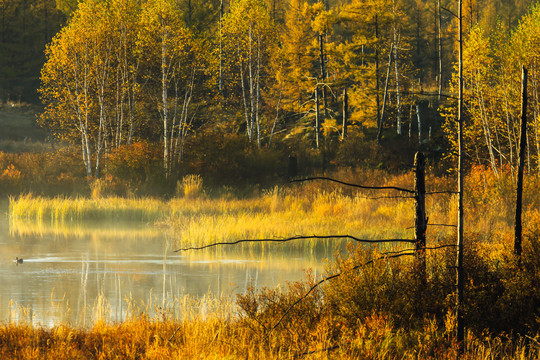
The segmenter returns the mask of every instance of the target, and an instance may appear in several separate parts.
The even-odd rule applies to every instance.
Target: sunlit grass
[[[452,316],[455,273],[449,264],[454,264],[455,251],[449,248],[446,254],[430,253],[427,263],[430,270],[428,281],[432,291],[423,300],[432,302],[428,312],[421,312],[414,320],[398,323],[400,317],[414,310],[415,301],[404,302],[404,291],[414,291],[414,279],[408,276],[413,258],[383,261],[326,285],[324,300],[300,305],[285,325],[270,331],[268,327],[310,284],[309,280],[281,291],[248,296],[242,314],[232,299],[208,298],[202,304],[196,299],[180,298],[166,302],[128,303],[130,317],[121,323],[114,323],[110,305],[102,296],[92,305],[94,324],[87,329],[61,325],[44,329],[20,321],[25,315],[24,311],[0,328],[0,357],[51,358],[164,358],[267,359],[290,358],[308,351],[321,350],[336,346],[333,350],[313,353],[306,358],[331,359],[455,359],[459,348],[455,342],[455,320]],[[121,219],[127,212],[121,207],[131,205],[138,213],[126,219],[155,223],[182,247],[249,238],[273,238],[306,235],[348,234],[361,238],[413,238],[413,200],[409,198],[372,200],[374,193],[311,184],[276,188],[255,198],[237,199],[228,196],[209,198],[201,194],[168,200],[107,198],[103,199],[48,199],[28,196],[10,200],[11,219],[26,219],[49,224],[36,232],[69,227],[68,223],[99,219]],[[474,314],[482,310],[493,321],[502,322],[485,304],[492,302],[501,310],[513,310],[513,296],[526,303],[531,287],[537,256],[531,256],[524,264],[533,269],[516,279],[511,254],[511,181],[495,178],[476,169],[468,180],[467,220],[467,249],[474,250],[467,256],[469,317],[482,323]],[[536,359],[540,357],[539,335],[532,332],[525,337],[470,330],[467,334],[463,359]],[[454,194],[438,194],[427,197],[428,224],[453,225],[457,217]],[[529,200],[525,215],[525,230],[540,235],[540,216],[534,198],[536,180],[531,179],[525,193]],[[435,243],[441,239],[451,243],[455,231],[452,227],[433,226],[428,228],[428,242]],[[384,178],[379,174],[364,175],[379,184],[395,184],[411,188],[411,177],[407,175]],[[328,267],[330,273],[336,273],[348,260],[352,265],[375,254],[367,252],[354,259],[339,261]],[[428,181],[432,190],[449,190],[449,179],[433,178]],[[299,245],[308,250],[320,244],[333,244],[333,240],[314,241]],[[273,252],[277,245],[263,244],[245,245],[246,249],[257,247]],[[206,251],[203,256],[226,258],[227,249],[220,252]],[[529,255],[537,244],[535,237],[529,234]],[[285,269],[288,262],[272,256],[268,261],[278,262]],[[342,316],[349,313],[357,315],[358,319]],[[359,311],[373,311],[360,318]],[[371,297],[379,301],[363,301]]]
[[[121,323],[108,323],[101,321],[87,329],[63,325],[47,328],[25,324],[10,323],[0,325],[0,354],[1,358],[48,359],[100,358],[175,359],[274,359],[294,358],[307,352],[315,352],[305,357],[309,359],[456,359],[459,346],[449,338],[449,328],[434,321],[427,321],[422,330],[404,331],[393,326],[389,320],[382,316],[373,316],[357,326],[355,333],[345,331],[337,338],[331,339],[331,324],[324,324],[312,334],[310,344],[286,344],[280,337],[280,332],[271,333],[265,338],[252,337],[252,331],[239,320],[221,316],[217,313],[210,317],[197,314],[187,320],[177,320],[164,313],[157,319],[141,314]],[[489,334],[477,335],[468,331],[466,346],[460,358],[473,360],[496,359],[537,359],[540,355],[540,349],[530,339],[518,337],[514,339]]]
[[[176,239],[179,247],[200,246],[216,242],[231,241],[242,239],[285,238],[297,235],[349,235],[366,239],[379,239],[390,238],[413,239],[413,219],[414,202],[407,198],[372,200],[364,193],[346,194],[338,190],[320,191],[309,193],[304,190],[297,193],[297,187],[268,191],[255,198],[237,199],[226,197],[215,198],[197,197],[185,197],[168,200],[152,199],[132,199],[113,197],[99,198],[68,198],[62,197],[50,198],[28,195],[10,199],[10,219],[12,232],[58,233],[81,233],[80,227],[73,224],[83,224],[93,221],[133,221],[158,225],[159,230]],[[448,210],[442,206],[430,215],[435,221],[450,222]],[[337,239],[304,241],[301,246],[336,243]],[[252,243],[241,245],[261,247],[273,245]],[[449,229],[435,229],[439,233],[449,233]]]
[[[30,219],[39,222],[46,221],[57,224],[85,220],[108,220],[112,221],[119,220],[152,222],[164,218],[168,212],[162,200],[150,198],[143,198],[135,199],[115,197],[95,198],[84,198],[80,197],[76,198],[60,197],[48,198],[29,194],[20,196],[16,198],[10,197],[9,213],[11,218],[18,219]]]

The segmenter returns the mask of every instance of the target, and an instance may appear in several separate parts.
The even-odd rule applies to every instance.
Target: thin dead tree
[[[425,250],[433,250],[458,246],[456,245],[443,245],[432,247],[426,247],[426,232],[428,220],[425,208],[425,195],[448,193],[456,193],[452,191],[443,191],[425,192],[425,158],[423,153],[418,152],[415,157],[415,190],[394,186],[370,186],[350,183],[327,177],[315,177],[292,180],[291,183],[318,180],[323,180],[357,188],[369,190],[377,190],[398,191],[408,194],[394,198],[415,198],[415,239],[362,239],[349,234],[315,235],[299,235],[286,238],[244,239],[228,242],[218,242],[201,246],[180,248],[173,251],[178,252],[193,250],[200,250],[219,246],[234,245],[252,242],[269,242],[282,243],[307,239],[346,239],[361,243],[373,244],[396,243],[404,243],[415,244],[414,248],[410,248],[382,253],[378,258],[374,258],[363,264],[358,264],[347,270],[321,279],[286,309],[274,325],[265,329],[271,331],[277,328],[294,307],[305,299],[319,286],[328,281],[336,278],[351,270],[355,270],[381,259],[389,259],[404,256],[415,256],[421,265],[425,268]],[[420,274],[421,284],[425,284],[425,270]],[[444,224],[430,224],[440,226],[456,226]]]
[[[527,130],[527,70],[523,65],[522,70],[522,97],[521,120],[521,128],[519,152],[518,163],[517,183],[516,188],[516,198],[515,221],[515,229],[514,252],[518,259],[518,264],[520,263],[522,250],[522,206],[523,184],[524,161]]]
[[[463,205],[464,185],[463,179],[464,175],[464,164],[463,127],[464,123],[463,114],[463,28],[462,0],[458,0],[458,29],[459,61],[458,86],[459,90],[458,99],[458,117],[457,121],[458,125],[458,231],[456,268],[457,272],[456,276],[457,288],[456,310],[457,332],[457,341],[463,349],[464,333],[463,308],[464,292],[463,260],[464,240],[463,242],[464,232],[464,209]]]
[[[385,113],[387,100],[389,81],[390,74],[392,61],[393,47],[394,44],[392,43],[390,48],[388,64],[386,78],[385,87],[384,91],[383,102],[380,120],[378,125],[377,142],[380,144],[382,137],[382,129],[383,129]]]

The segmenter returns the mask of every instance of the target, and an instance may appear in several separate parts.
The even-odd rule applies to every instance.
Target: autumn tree
[[[195,43],[190,32],[184,24],[175,1],[150,1],[140,5],[132,0],[116,0],[109,2],[89,0],[80,4],[69,24],[57,35],[47,51],[47,62],[43,68],[41,94],[47,109],[41,118],[42,124],[51,129],[60,139],[72,141],[80,139],[83,159],[88,176],[99,177],[102,157],[109,150],[132,141],[138,131],[150,128],[150,135],[154,128],[160,129],[163,146],[164,169],[168,172],[172,163],[180,158],[191,115],[189,111],[192,98],[196,64]],[[155,122],[156,116],[161,118],[159,122]]]
[[[262,117],[262,111],[264,99],[264,94],[267,90],[272,77],[269,61],[276,45],[276,29],[265,3],[261,0],[236,0],[231,3],[230,12],[223,18],[224,53],[228,55],[225,60],[226,70],[229,80],[224,84],[233,95],[232,100],[242,107],[246,133],[250,142],[254,142],[260,147],[262,143],[263,130]]]
[[[105,113],[105,84],[108,80],[108,72],[110,68],[110,53],[111,49],[106,20],[103,16],[107,13],[103,2],[88,1],[80,6],[78,11],[72,20],[54,39],[46,53],[48,60],[42,71],[42,84],[41,93],[46,109],[41,118],[42,124],[51,129],[61,139],[73,141],[79,133],[83,159],[88,177],[99,176],[100,166],[100,157],[102,153]]]

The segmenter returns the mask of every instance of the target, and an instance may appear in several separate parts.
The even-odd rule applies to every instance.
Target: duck
[[[23,264],[23,258],[20,258],[16,257],[14,261],[16,265]]]

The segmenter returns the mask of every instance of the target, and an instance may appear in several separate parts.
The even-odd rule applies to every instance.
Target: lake
[[[127,316],[143,311],[150,315],[165,309],[180,318],[185,314],[185,298],[203,299],[217,297],[232,298],[252,284],[257,288],[284,286],[287,282],[304,278],[306,269],[313,269],[314,274],[321,275],[325,267],[325,259],[332,257],[338,246],[294,247],[287,244],[269,244],[263,247],[244,246],[226,247],[176,253],[176,242],[166,230],[152,225],[131,223],[98,223],[53,227],[30,223],[10,223],[6,214],[0,218],[0,243],[3,249],[0,258],[0,294],[1,322],[25,321],[46,326],[65,323],[77,326],[89,326],[99,319],[110,321],[122,321]],[[24,262],[17,266],[14,261],[15,257],[24,257]]]

